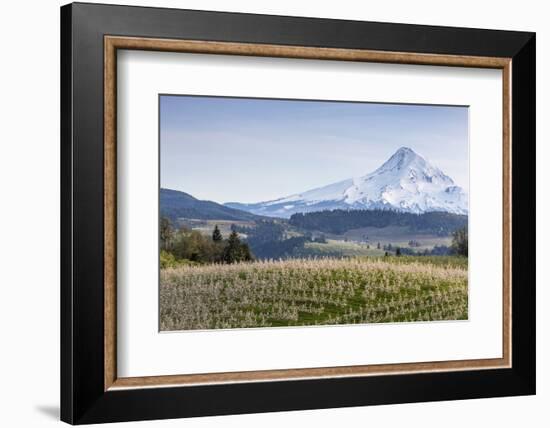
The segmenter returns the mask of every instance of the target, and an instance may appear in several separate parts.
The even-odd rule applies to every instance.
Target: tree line
[[[174,228],[170,220],[166,217],[162,217],[160,223],[160,237],[161,259],[179,261],[187,261],[197,263],[224,263],[229,264],[233,263],[253,260],[254,258],[248,244],[240,239],[237,231],[233,230],[226,240],[216,224],[213,230],[211,236],[206,236],[198,231],[189,229],[185,227]]]
[[[456,255],[468,257],[468,229],[466,225],[452,232],[452,242],[450,247],[443,245],[436,245],[430,250],[426,249],[422,251],[418,251],[414,249],[402,247],[393,247],[391,243],[382,247],[385,252],[385,255],[389,255],[393,251],[396,256],[405,255],[443,256],[452,255]],[[378,243],[377,248],[381,248],[380,243]],[[409,244],[411,247],[411,244],[412,240]],[[412,245],[413,246],[420,246],[418,245]]]
[[[419,214],[401,212],[393,210],[344,210],[338,209],[306,213],[297,213],[292,215],[289,220],[289,224],[302,229],[319,231],[327,233],[342,234],[349,230],[365,227],[372,227],[381,228],[391,226],[407,226],[411,231],[435,234],[439,236],[448,236],[454,231],[467,225],[468,216],[442,212],[430,212]]]

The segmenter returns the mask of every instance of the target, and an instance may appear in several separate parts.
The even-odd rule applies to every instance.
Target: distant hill
[[[184,192],[168,189],[160,188],[160,212],[161,216],[167,217],[174,221],[179,218],[214,220],[251,221],[261,219],[262,217],[251,213],[232,208],[210,201],[199,200]]]
[[[422,233],[429,233],[441,236],[448,236],[454,231],[468,225],[468,216],[444,212],[428,212],[420,214],[401,212],[394,210],[341,210],[337,209],[310,213],[296,213],[291,216],[289,222],[292,226],[306,230],[314,230],[328,233],[341,234],[350,230],[368,227],[383,228],[393,226],[407,227],[411,232]]]

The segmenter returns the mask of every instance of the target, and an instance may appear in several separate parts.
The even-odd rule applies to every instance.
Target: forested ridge
[[[383,228],[390,226],[402,226],[407,227],[413,232],[431,233],[441,236],[447,236],[458,229],[468,225],[468,216],[442,212],[431,212],[420,214],[408,213],[391,210],[342,210],[338,209],[308,213],[299,213],[291,215],[289,222],[292,226],[306,230],[314,230],[327,233],[342,234],[349,230],[367,227]]]

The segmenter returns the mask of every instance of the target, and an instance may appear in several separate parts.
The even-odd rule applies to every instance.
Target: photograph
[[[454,320],[468,320],[468,107],[355,102],[172,95],[159,95],[160,194],[159,239],[160,274],[160,331],[170,331]]]

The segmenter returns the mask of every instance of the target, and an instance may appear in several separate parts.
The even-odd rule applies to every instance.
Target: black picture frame
[[[61,420],[73,424],[78,424],[355,406],[535,394],[535,33],[275,16],[76,3],[61,7]],[[104,35],[359,49],[437,54],[502,57],[512,58],[512,358],[512,368],[354,377],[120,390],[104,391],[104,241],[104,162],[103,139]]]

